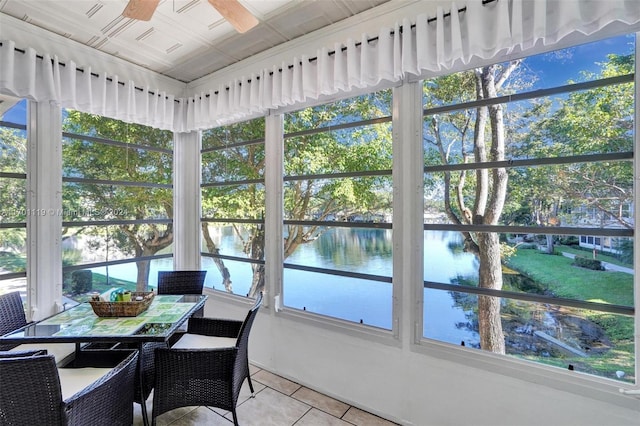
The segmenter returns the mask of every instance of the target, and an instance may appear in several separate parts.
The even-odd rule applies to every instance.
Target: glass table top
[[[0,343],[61,342],[120,341],[124,342],[157,341],[167,340],[194,312],[203,306],[208,296],[204,295],[156,295],[153,301],[147,310],[134,317],[97,317],[89,303],[83,303],[38,322],[32,323],[21,329],[0,337]]]

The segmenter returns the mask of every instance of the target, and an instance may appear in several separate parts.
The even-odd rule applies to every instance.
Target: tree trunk
[[[264,254],[265,234],[263,225],[258,225],[255,229],[247,246],[248,255],[251,259],[264,261]],[[248,297],[255,297],[255,295],[264,290],[265,278],[265,268],[264,263],[252,263],[252,269],[253,273],[252,278],[252,284],[249,291]]]
[[[501,299],[498,297],[479,295],[478,298],[478,313],[479,329],[481,349],[501,354],[505,354],[505,345],[500,313],[501,309]],[[503,283],[500,250],[499,235],[496,233],[479,233],[477,237],[479,248],[479,288],[501,290]]]
[[[217,257],[213,257],[214,264],[216,265],[222,277],[222,284],[227,292],[233,293],[233,289],[229,271],[225,265],[222,259]],[[208,223],[204,222],[201,225],[206,246],[209,253],[215,254],[219,254],[219,250],[213,241],[210,235],[208,227]]]
[[[553,254],[554,252],[554,240],[553,235],[547,234],[546,237],[546,253],[549,254]]]
[[[256,296],[260,292],[264,291],[265,279],[265,269],[264,264],[252,264],[252,269],[253,273],[252,284],[249,292],[248,297],[252,298]]]
[[[136,291],[141,292],[148,291],[148,283],[150,268],[150,261],[146,260],[136,262],[137,268],[137,278]]]

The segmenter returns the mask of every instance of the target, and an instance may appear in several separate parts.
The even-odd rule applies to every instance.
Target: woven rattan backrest
[[[7,294],[0,295],[0,336],[20,328],[27,324],[25,313],[21,297],[19,291],[15,291]]]
[[[202,294],[205,279],[207,271],[196,270],[192,271],[158,271],[158,294],[163,294],[167,295],[176,294]]]
[[[59,379],[55,362],[53,355],[43,355],[30,357],[0,358],[0,376],[2,380],[2,386],[0,386],[0,424],[49,425],[56,425],[63,424],[62,410],[63,404]]]

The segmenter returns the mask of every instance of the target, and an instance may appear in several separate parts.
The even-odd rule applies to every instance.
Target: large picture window
[[[253,298],[260,291],[264,289],[265,272],[264,233],[265,199],[264,171],[265,167],[265,120],[261,118],[202,132],[202,217],[201,221],[203,241],[202,246],[202,266],[208,271],[205,284],[217,290]]]
[[[26,199],[27,162],[27,113],[26,109],[27,101],[4,96],[0,98],[0,294],[16,290],[26,293],[27,238],[26,218],[28,213]]]
[[[471,347],[618,380],[634,381],[635,362],[634,337],[633,193],[634,119],[634,38],[625,36],[432,79],[424,82],[425,215],[424,230],[424,338]]]
[[[306,109],[285,115],[284,154],[284,254],[283,303],[287,307],[348,321],[386,329],[392,329],[392,178],[391,91],[387,90]]]
[[[143,291],[157,283],[157,270],[173,270],[172,248],[173,238],[173,192],[172,188],[173,134],[169,132],[89,114],[68,110],[63,113],[63,251],[64,295],[77,300],[85,300],[88,293],[115,287]]]

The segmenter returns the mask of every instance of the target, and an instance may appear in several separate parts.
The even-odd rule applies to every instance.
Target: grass
[[[536,250],[518,250],[515,255],[508,259],[507,266],[518,271],[536,281],[540,283],[557,297],[565,297],[579,300],[628,306],[633,306],[634,302],[633,275],[621,272],[607,271],[596,271],[572,266],[572,259],[559,255],[549,255]]]
[[[520,272],[542,285],[543,288],[557,296],[586,301],[627,306],[634,306],[633,275],[615,271],[596,271],[577,267],[572,265],[573,260],[561,255],[549,255],[534,249],[521,249],[508,259],[507,266]],[[628,372],[634,372],[634,318],[602,312],[574,309],[575,315],[579,315],[597,324],[604,330],[612,344],[611,349],[601,354],[593,355],[587,359],[570,357],[558,358],[534,358],[536,362],[565,367],[570,364],[580,371],[604,377],[615,378],[615,371],[620,370]],[[628,376],[624,379],[633,381],[633,377]],[[585,252],[577,251],[579,255]]]

